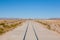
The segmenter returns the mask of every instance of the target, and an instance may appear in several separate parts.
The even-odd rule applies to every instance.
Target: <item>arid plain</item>
[[[54,19],[52,20],[48,19],[50,20],[46,19],[0,19],[0,40],[60,40],[60,20],[56,20]]]

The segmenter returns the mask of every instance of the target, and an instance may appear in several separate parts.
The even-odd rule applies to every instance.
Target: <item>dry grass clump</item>
[[[15,28],[19,25],[21,25],[23,21],[21,20],[0,20],[0,35],[4,33],[9,31],[10,30],[14,29]]]
[[[50,30],[56,31],[56,32],[60,33],[60,20],[38,20],[37,22],[42,24],[45,25],[44,27]]]

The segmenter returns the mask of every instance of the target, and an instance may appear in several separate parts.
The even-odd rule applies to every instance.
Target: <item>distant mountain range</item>
[[[10,20],[14,20],[19,19],[21,18],[0,18],[0,20],[7,20],[5,19]]]
[[[0,18],[0,20],[6,20],[4,19],[11,20],[22,19],[24,18]],[[47,19],[39,19],[42,20],[60,20],[60,18],[49,18]],[[33,19],[28,19],[31,20]],[[36,19],[35,18],[35,20],[36,20]]]
[[[50,18],[47,20],[60,20],[60,18]]]

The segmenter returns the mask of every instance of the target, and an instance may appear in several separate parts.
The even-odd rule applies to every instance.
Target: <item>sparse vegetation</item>
[[[13,19],[9,20],[5,19],[7,20],[0,20],[0,35],[2,35],[2,34],[7,32],[17,27],[17,26],[22,24],[24,22],[21,20],[16,19],[18,20],[11,20]]]
[[[60,20],[37,20],[36,22],[43,24],[45,28],[49,29],[50,30],[56,31],[56,32],[60,33]]]

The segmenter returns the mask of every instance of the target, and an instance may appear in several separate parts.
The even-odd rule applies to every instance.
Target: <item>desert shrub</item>
[[[0,34],[1,34],[5,32],[4,29],[0,28]]]
[[[47,25],[47,28],[50,29],[51,29],[50,25]]]
[[[5,23],[0,23],[0,25],[5,25]]]
[[[20,20],[12,20],[14,21],[8,20],[6,20],[0,23],[0,34],[2,34],[9,31],[10,30],[14,29],[15,28],[22,23]]]

